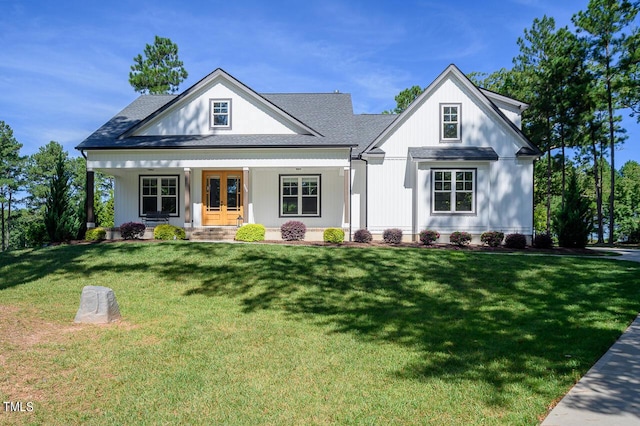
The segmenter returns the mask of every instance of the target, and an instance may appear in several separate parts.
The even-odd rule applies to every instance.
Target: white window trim
[[[312,175],[279,175],[279,217],[321,217],[321,175],[316,174]],[[302,178],[313,178],[317,180],[317,196],[315,197],[317,200],[317,213],[313,214],[302,214],[302,200],[303,196],[302,191]],[[294,214],[287,214],[283,212],[284,199],[283,188],[283,183],[284,179],[290,179],[293,178],[298,178],[298,192],[297,196],[298,200],[298,211]]]
[[[143,195],[143,183],[144,179],[155,179],[157,182],[158,193],[155,195],[157,208],[156,211],[161,211],[162,201],[162,197],[174,197],[176,200],[176,213],[170,213],[170,217],[180,217],[180,180],[178,175],[139,175],[139,216],[143,218],[146,214],[143,211],[143,198],[148,196]],[[161,189],[162,179],[171,179],[175,180],[176,190],[175,196],[163,195]]]
[[[473,168],[455,168],[451,169],[449,168],[443,169],[438,168],[434,169],[431,169],[431,212],[435,215],[476,215],[477,185],[477,169]],[[471,211],[456,211],[456,198],[455,196],[458,191],[456,191],[456,172],[472,172],[472,190]],[[436,203],[435,198],[436,191],[435,186],[435,172],[451,172],[452,178],[451,183],[450,200],[451,210],[446,211],[442,210],[435,210]],[[463,190],[459,192],[469,192],[464,190]]]
[[[209,104],[210,108],[209,112],[210,128],[212,130],[216,130],[220,129],[225,130],[230,130],[232,121],[232,104],[231,99],[211,99]],[[228,106],[227,113],[226,112],[227,118],[227,125],[218,125],[214,124],[214,122],[214,103],[226,102]],[[215,114],[216,115],[223,115],[221,114]]]
[[[461,135],[461,104],[457,103],[444,103],[440,105],[440,140],[443,142],[459,142],[462,140]],[[457,130],[457,138],[446,138],[444,129],[445,125],[444,117],[445,113],[444,110],[448,107],[453,107],[457,108],[457,120],[456,124]],[[451,121],[446,123],[452,123]]]

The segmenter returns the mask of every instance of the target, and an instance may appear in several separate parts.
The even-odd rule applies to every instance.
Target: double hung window
[[[304,175],[302,176],[280,175],[280,216],[320,216],[320,175]]]
[[[161,212],[170,214],[172,216],[178,216],[178,176],[140,176],[140,215],[143,216],[150,212]]]
[[[227,99],[228,100],[210,99],[210,126],[212,129],[216,129],[220,128],[225,129],[231,129],[231,100]]]
[[[475,205],[476,169],[459,169],[445,170],[437,169],[432,171],[432,209],[434,213],[475,213]]]
[[[461,141],[460,114],[460,104],[441,104],[441,141]]]

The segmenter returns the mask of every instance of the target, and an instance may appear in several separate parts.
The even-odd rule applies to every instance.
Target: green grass
[[[0,422],[34,424],[536,424],[554,402],[566,392],[610,346],[640,311],[640,265],[607,258],[490,254],[462,250],[310,247],[295,246],[169,242],[165,243],[123,243],[70,246],[0,254],[0,387],[2,401],[35,401],[33,413],[0,413]],[[84,285],[103,285],[114,289],[124,320],[110,326],[72,325]]]

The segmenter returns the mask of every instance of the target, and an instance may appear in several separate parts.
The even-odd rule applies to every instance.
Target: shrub
[[[450,242],[453,244],[461,247],[465,245],[469,245],[471,241],[472,237],[470,233],[466,232],[455,231],[457,232],[453,232],[450,236]]]
[[[437,231],[431,230],[424,230],[419,233],[419,238],[422,243],[426,245],[430,245],[436,241],[440,236],[440,235]]]
[[[99,227],[95,228],[91,228],[87,230],[85,234],[85,240],[90,241],[96,241],[105,240],[106,238],[106,229]]]
[[[392,229],[387,229],[383,231],[383,240],[385,243],[392,244],[398,244],[402,242],[402,230],[397,228],[390,228]]]
[[[344,231],[340,228],[326,228],[323,234],[323,238],[324,242],[340,244],[344,241],[344,235],[345,237]]]
[[[544,233],[546,234],[537,234],[534,239],[533,244],[534,247],[544,249],[549,249],[553,247],[553,240],[550,234]]]
[[[146,227],[143,223],[133,222],[128,222],[120,225],[120,231],[122,238],[126,240],[129,239],[137,239],[141,238],[144,234]]]
[[[491,247],[497,247],[501,244],[504,237],[504,233],[497,231],[488,231],[483,233],[482,232],[480,239],[482,243],[487,245]]]
[[[235,236],[235,240],[240,241],[248,242],[263,241],[265,238],[266,230],[264,225],[258,224],[246,224],[239,228]]]
[[[305,235],[306,231],[306,226],[302,222],[296,221],[288,221],[281,226],[281,236],[283,240],[288,241],[295,241],[304,240]]]
[[[518,233],[514,233],[512,234],[508,234],[505,238],[505,247],[509,248],[520,249],[524,249],[526,245],[526,239],[525,235]]]
[[[372,236],[371,232],[366,229],[360,229],[355,232],[353,237],[355,242],[362,243],[368,243],[372,241]]]
[[[558,246],[563,247],[584,248],[587,244],[590,232],[593,228],[593,216],[590,205],[589,199],[583,195],[574,170],[570,174],[564,196],[564,203],[557,211],[554,218],[553,225],[554,231],[558,238]]]
[[[186,239],[186,234],[184,229],[173,225],[167,224],[162,224],[154,227],[154,238],[161,240],[171,240],[178,239],[182,240]]]

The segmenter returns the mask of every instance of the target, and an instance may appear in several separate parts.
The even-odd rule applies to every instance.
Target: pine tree
[[[557,235],[559,246],[561,247],[584,248],[588,242],[588,238],[593,228],[593,215],[588,198],[584,197],[577,179],[576,172],[572,169],[569,175],[569,179],[564,196],[565,202],[560,207],[556,213],[554,222],[554,230]]]
[[[129,74],[129,81],[135,91],[144,94],[164,94],[177,92],[179,84],[187,78],[188,74],[182,63],[178,58],[178,46],[168,38],[155,36],[155,40],[153,45],[147,44],[144,50],[145,59],[140,53],[134,59],[134,63]]]
[[[44,219],[46,231],[51,242],[62,242],[74,238],[74,230],[77,229],[77,225],[70,202],[69,189],[70,174],[65,167],[65,160],[64,156],[60,154],[56,159],[55,172],[49,183],[49,188],[46,199]]]

